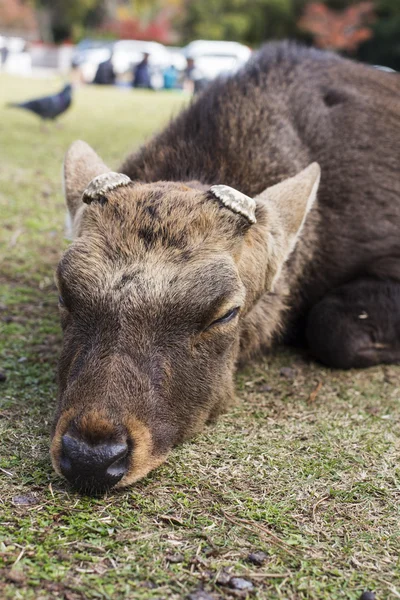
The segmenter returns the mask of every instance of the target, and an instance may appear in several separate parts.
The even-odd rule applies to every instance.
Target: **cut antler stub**
[[[256,207],[256,203],[254,199],[244,194],[229,186],[223,185],[215,185],[210,188],[210,192],[227,208],[238,214],[239,214],[246,218],[252,224],[256,223],[255,211]]]
[[[108,172],[97,176],[93,179],[91,181],[83,193],[82,200],[89,205],[92,202],[100,199],[107,195],[107,193],[119,187],[126,186],[131,183],[131,179],[125,174],[113,172]]]

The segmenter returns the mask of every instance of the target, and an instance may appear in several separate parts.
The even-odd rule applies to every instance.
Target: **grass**
[[[180,599],[203,589],[214,599],[237,598],[309,600],[358,599],[363,590],[375,590],[379,600],[400,598],[400,445],[400,367],[390,366],[350,372],[330,371],[311,362],[304,356],[283,349],[237,375],[238,403],[234,409],[196,439],[174,451],[167,463],[131,489],[96,499],[78,496],[52,470],[49,459],[49,429],[56,398],[55,369],[61,342],[52,272],[65,245],[63,238],[64,205],[60,189],[60,170],[66,146],[76,138],[86,139],[114,168],[130,149],[144,140],[184,103],[182,95],[90,88],[77,89],[73,108],[61,120],[63,128],[43,133],[35,116],[5,108],[5,102],[56,90],[60,81],[23,80],[0,76],[0,209],[2,225],[0,233],[0,369],[8,377],[0,386],[0,593],[1,599]],[[245,578],[254,586],[249,592],[232,588],[227,581],[234,576]],[[259,567],[246,560],[250,552],[264,551],[264,563]]]

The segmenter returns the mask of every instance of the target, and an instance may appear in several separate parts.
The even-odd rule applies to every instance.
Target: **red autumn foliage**
[[[0,0],[0,22],[3,33],[13,32],[17,33],[34,34],[37,32],[37,25],[35,15],[32,6],[19,0]]]
[[[172,19],[171,11],[161,10],[153,19],[148,22],[144,23],[138,18],[130,17],[112,21],[107,24],[102,29],[110,32],[119,39],[130,39],[156,41],[162,43],[170,43],[176,40],[171,23]]]
[[[354,52],[361,43],[372,37],[373,33],[369,26],[374,22],[375,18],[373,2],[365,1],[348,7],[340,12],[330,9],[323,4],[318,2],[307,5],[298,25],[302,29],[311,33],[314,38],[315,45],[321,48]]]

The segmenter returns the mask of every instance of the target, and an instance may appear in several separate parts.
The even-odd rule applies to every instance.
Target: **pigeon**
[[[66,111],[70,107],[72,100],[72,86],[68,84],[57,94],[43,97],[20,103],[11,103],[7,106],[25,109],[35,113],[44,120],[53,120]]]

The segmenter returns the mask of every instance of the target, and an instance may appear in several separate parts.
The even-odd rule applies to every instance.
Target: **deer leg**
[[[381,280],[370,278],[361,278],[333,290],[311,309],[308,316],[306,335],[311,354],[318,360],[328,366],[345,369],[367,367],[383,363],[400,363],[400,283],[390,280]]]

